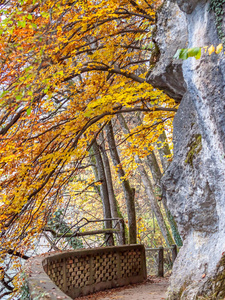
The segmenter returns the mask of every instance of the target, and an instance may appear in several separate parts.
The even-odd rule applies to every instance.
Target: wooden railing
[[[125,226],[123,218],[116,218],[98,219],[90,220],[86,218],[81,218],[76,224],[69,228],[69,230],[62,232],[56,230],[49,226],[45,226],[44,230],[45,236],[52,246],[55,251],[61,250],[55,245],[62,239],[71,239],[77,237],[95,236],[101,234],[105,235],[104,241],[100,247],[105,245],[110,246],[114,246],[114,240],[113,235],[116,235],[120,245],[126,245],[125,236]],[[97,230],[85,231],[81,231],[88,225],[92,224],[100,223],[102,228]],[[113,227],[115,228],[104,228],[104,222],[114,222]],[[54,238],[53,240],[48,236],[46,237],[47,232],[50,232]]]
[[[147,247],[145,248],[146,254],[147,257],[147,252],[156,252],[158,257],[157,258],[157,273],[156,275],[160,277],[164,277],[164,251],[167,250],[171,250],[172,262],[173,264],[177,256],[178,250],[177,246],[175,245],[170,246],[172,247],[166,247],[166,248],[161,246],[157,248],[149,248]]]

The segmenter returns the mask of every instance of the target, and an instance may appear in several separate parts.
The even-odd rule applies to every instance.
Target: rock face
[[[186,90],[186,86],[185,82],[183,78],[182,65],[181,61],[172,59],[177,49],[187,47],[188,37],[187,32],[186,19],[184,14],[178,8],[176,3],[165,2],[165,3],[162,7],[158,13],[157,32],[155,39],[160,50],[160,60],[156,64],[154,68],[147,76],[147,81],[151,82],[154,86],[165,91],[168,95],[176,100],[181,100]],[[177,22],[175,27],[174,20]]]
[[[199,1],[200,0],[188,0],[190,1],[182,0],[178,0],[176,1],[176,0],[173,2],[178,2],[177,3],[182,11],[188,13],[188,14],[192,13]]]
[[[184,244],[175,263],[169,289],[168,299],[197,299],[199,295],[204,295],[208,299],[223,299],[225,295],[225,260],[224,256],[225,248],[225,77],[225,60],[222,53],[209,55],[203,53],[201,59],[190,58],[183,62],[173,62],[172,57],[178,48],[185,47],[207,46],[220,44],[217,32],[214,13],[209,10],[209,1],[183,0],[166,1],[159,15],[158,27],[157,32],[161,57],[156,66],[156,70],[151,73],[148,79],[152,82],[158,78],[159,82],[158,88],[163,81],[165,91],[171,90],[172,85],[173,94],[183,97],[174,121],[174,159],[163,178],[163,187],[167,196],[168,205],[176,220],[183,238]],[[168,30],[172,32],[171,39],[167,35]],[[187,46],[179,46],[185,44],[185,37],[187,42]],[[171,14],[174,19],[167,19]]]

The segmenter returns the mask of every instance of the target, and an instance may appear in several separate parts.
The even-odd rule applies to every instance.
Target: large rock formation
[[[147,76],[147,81],[151,82],[155,86],[163,90],[171,97],[179,101],[181,100],[186,90],[186,85],[183,78],[182,63],[178,60],[174,60],[173,57],[177,49],[187,47],[187,43],[188,39],[187,32],[186,19],[184,14],[179,10],[177,5],[166,1],[158,13],[157,32],[155,35],[155,39],[159,48],[160,52],[160,60],[156,64],[154,68]],[[176,20],[176,25],[174,24],[174,20]]]
[[[225,259],[224,255],[225,247],[225,77],[225,62],[223,53],[209,55],[203,53],[201,59],[189,58],[183,62],[171,60],[177,48],[216,45],[222,42],[218,38],[214,12],[209,10],[209,1],[185,0],[176,1],[166,1],[158,16],[158,22],[157,37],[161,55],[156,67],[148,77],[149,81],[174,95],[176,99],[182,98],[181,104],[174,120],[174,159],[163,179],[163,184],[167,197],[168,205],[176,220],[183,238],[184,244],[175,263],[169,289],[169,299],[198,299],[198,296],[203,295],[208,299],[225,299]]]

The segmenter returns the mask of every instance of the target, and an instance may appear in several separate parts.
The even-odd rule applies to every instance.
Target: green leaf
[[[190,57],[196,57],[194,58],[199,59],[201,56],[201,47],[194,47],[192,48],[191,48],[187,49],[189,48],[178,49],[175,55],[174,54],[174,59],[181,59],[185,60]]]
[[[26,17],[30,20],[32,20],[32,18],[33,18],[31,14],[30,14]]]
[[[24,70],[25,72],[29,72],[32,68],[33,70],[33,66],[28,66],[30,67],[26,67]]]
[[[16,100],[21,100],[22,96],[21,94],[19,95],[17,95],[15,96]]]
[[[28,117],[31,113],[31,108],[30,107],[26,110],[27,115]]]
[[[24,28],[26,25],[26,21],[21,21],[21,26]]]
[[[13,34],[15,27],[16,26],[13,26],[7,31],[11,34]]]
[[[141,49],[146,50],[151,49],[155,46],[154,45],[151,41],[150,43],[146,45],[141,47]]]
[[[23,27],[23,29],[26,25],[26,21],[19,21],[18,20],[17,25]]]
[[[196,59],[200,59],[201,57],[201,47],[199,51],[195,56]]]
[[[37,25],[34,23],[31,24],[33,28],[37,29]]]
[[[188,58],[188,49],[181,49],[181,51],[179,55],[179,58],[185,60]]]
[[[173,58],[175,59],[179,59],[180,58],[180,54],[183,49],[178,49]]]
[[[199,47],[193,47],[195,48],[190,48],[188,51],[188,57],[193,57],[197,58],[197,59],[201,57],[201,48]]]
[[[6,95],[9,91],[6,90],[2,92],[1,97],[5,97],[3,96]]]
[[[42,17],[47,18],[49,18],[49,13],[45,12],[43,12],[41,13]]]

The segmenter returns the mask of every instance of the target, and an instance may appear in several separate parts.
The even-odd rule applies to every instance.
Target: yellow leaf
[[[204,46],[203,49],[205,50],[205,54],[207,52],[208,46]]]
[[[209,55],[210,55],[215,51],[215,47],[212,45],[211,45],[208,50]]]
[[[218,54],[222,51],[223,47],[222,43],[220,44],[216,47],[216,54]]]

